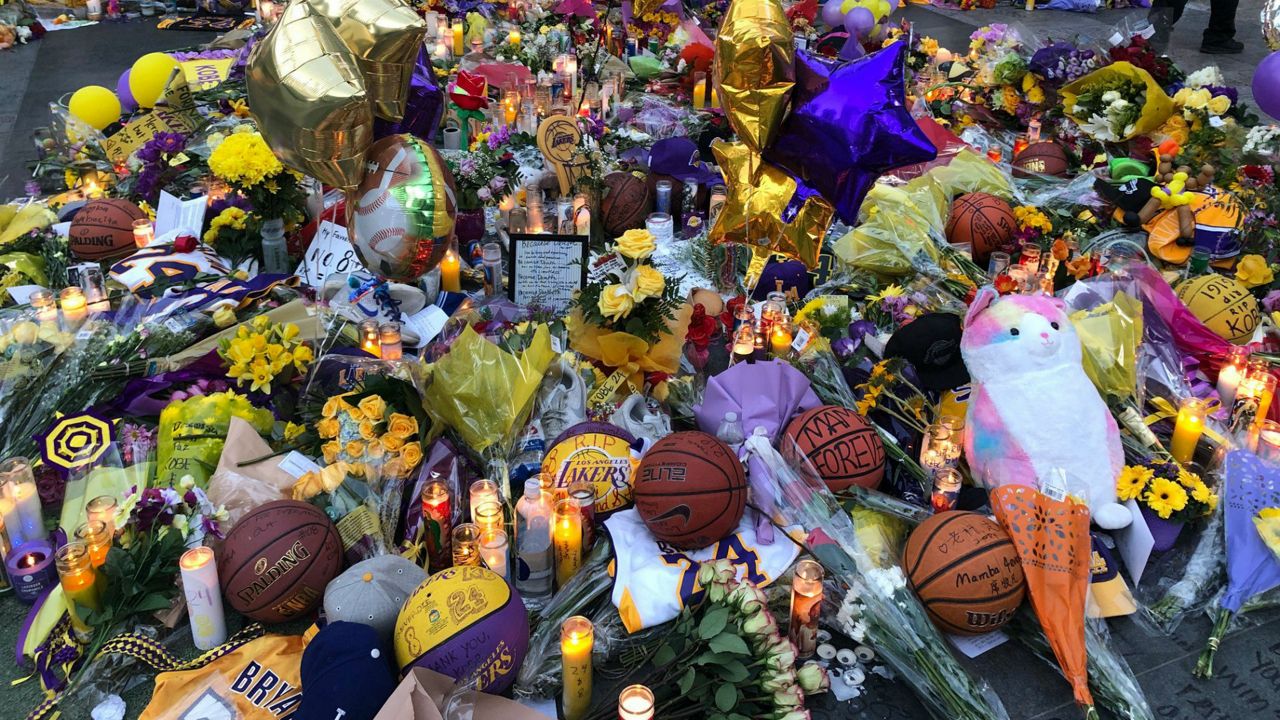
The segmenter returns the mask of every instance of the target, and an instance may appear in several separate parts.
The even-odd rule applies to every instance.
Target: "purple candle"
[[[14,547],[5,561],[6,569],[18,600],[31,605],[47,590],[53,587],[58,581],[54,560],[53,546],[44,541],[33,541]]]

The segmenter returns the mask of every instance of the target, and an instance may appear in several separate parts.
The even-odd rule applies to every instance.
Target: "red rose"
[[[191,235],[180,235],[175,238],[173,245],[175,252],[182,253],[189,253],[194,251],[198,245],[195,237]]]
[[[709,345],[712,337],[719,328],[715,318],[707,315],[704,306],[700,303],[695,304],[685,340],[700,350],[705,350]]]
[[[1001,274],[994,280],[994,287],[1000,295],[1007,295],[1016,292],[1019,288],[1019,284],[1012,278],[1006,274]]]

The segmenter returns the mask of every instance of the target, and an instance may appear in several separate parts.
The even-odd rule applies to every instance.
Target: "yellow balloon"
[[[99,131],[119,120],[121,112],[121,105],[116,95],[106,87],[91,85],[80,88],[71,96],[68,106],[70,113]]]
[[[875,0],[870,3],[872,12],[875,19],[878,22],[891,12],[891,5],[885,0]]]
[[[161,97],[172,72],[179,65],[175,59],[164,53],[155,52],[144,55],[133,64],[129,79],[130,90],[137,104],[143,108],[152,108]]]
[[[846,14],[854,8],[862,5],[862,0],[844,0],[841,6],[841,13]]]

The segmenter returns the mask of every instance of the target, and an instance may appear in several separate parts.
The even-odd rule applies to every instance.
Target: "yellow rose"
[[[423,455],[422,451],[418,443],[410,443],[405,445],[400,454],[401,459],[407,469],[413,469],[421,462]]]
[[[309,500],[319,493],[322,489],[320,473],[312,471],[302,474],[292,487],[291,492],[292,499],[296,501],[305,501]]]
[[[386,411],[386,403],[379,395],[371,395],[360,401],[359,408],[365,417],[376,422],[382,420]]]
[[[375,440],[378,436],[374,423],[368,420],[360,421],[359,428],[360,437],[368,441]]]
[[[1254,254],[1242,256],[1238,262],[1236,270],[1236,279],[1247,288],[1252,288],[1269,284],[1274,280],[1274,274],[1270,267],[1262,256]]]
[[[388,433],[393,436],[403,440],[407,440],[418,432],[418,425],[417,420],[413,416],[397,413],[392,413],[388,420]]]
[[[643,229],[632,229],[627,231],[616,241],[615,248],[626,257],[634,259],[646,259],[656,250],[656,237],[648,231]]]
[[[385,448],[383,446],[380,442],[368,442],[366,449],[366,457],[375,460],[382,459],[386,454]]]
[[[317,422],[316,427],[318,433],[321,438],[328,439],[337,437],[340,430],[340,424],[337,418],[329,417],[321,420]]]
[[[360,458],[365,454],[366,446],[363,442],[353,440],[347,442],[345,446],[345,450],[348,456],[352,458]]]
[[[1219,116],[1224,114],[1229,111],[1231,104],[1230,98],[1224,95],[1220,95],[1212,98],[1208,103],[1208,110],[1214,115]]]
[[[342,451],[342,444],[336,441],[333,441],[323,444],[321,448],[326,465],[336,462]]]
[[[405,440],[390,434],[384,434],[381,439],[380,442],[384,449],[389,452],[395,452],[401,449],[405,444]]]
[[[634,307],[635,300],[620,283],[606,286],[601,292],[598,304],[598,308],[602,315],[609,319],[614,320],[628,315]]]
[[[665,279],[661,272],[652,266],[643,265],[636,268],[635,275],[635,295],[638,302],[646,298],[661,295],[665,287]]]
[[[222,305],[215,310],[213,314],[213,320],[217,328],[224,329],[228,328],[237,323],[234,307],[230,305]]]

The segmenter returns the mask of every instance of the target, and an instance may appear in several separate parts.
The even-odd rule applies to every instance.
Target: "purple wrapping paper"
[[[764,429],[773,444],[787,422],[795,414],[822,405],[804,374],[783,361],[775,360],[766,362],[738,363],[708,380],[702,403],[693,409],[699,428],[705,432],[715,434],[726,412],[736,412],[746,436],[751,436],[757,427]],[[766,515],[771,513],[771,486],[766,479],[771,474],[767,466],[752,453],[748,459],[748,483],[759,488],[750,495]],[[758,517],[756,526],[757,538],[761,544],[771,544],[774,530],[767,517]]]
[[[1226,557],[1228,578],[1226,592],[1221,600],[1221,607],[1235,614],[1250,598],[1280,585],[1280,562],[1263,541],[1252,518],[1263,508],[1280,506],[1280,469],[1266,464],[1255,455],[1245,450],[1237,450],[1228,455],[1225,464],[1224,484]]]
[[[429,53],[425,45],[420,50],[411,79],[403,118],[396,123],[375,118],[374,133],[375,140],[389,135],[407,133],[428,141],[432,140],[440,123],[445,107],[445,99],[443,91],[435,80]]]
[[[936,149],[906,110],[903,62],[905,43],[896,43],[886,49],[853,61],[826,58],[800,50],[796,51],[796,82],[790,114],[772,146],[764,150],[764,158],[788,170],[830,201],[845,224],[855,224],[862,199],[882,173],[895,168],[936,159]]]

